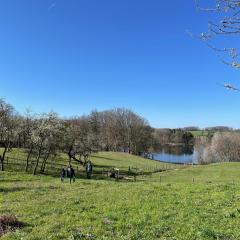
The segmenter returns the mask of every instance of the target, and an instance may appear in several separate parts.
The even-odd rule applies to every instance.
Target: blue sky
[[[206,30],[207,26],[207,21],[211,16],[205,13],[196,11],[193,0],[186,1],[174,0],[170,1],[148,0],[40,0],[0,0],[0,96],[15,106],[18,111],[22,112],[29,107],[36,112],[56,111],[62,116],[69,116],[87,114],[94,109],[103,110],[118,107],[125,107],[133,110],[148,119],[151,125],[155,127],[180,127],[192,125],[203,127],[217,125],[228,125],[236,128],[240,128],[239,93],[228,91],[216,84],[228,82],[240,87],[239,72],[219,62],[216,54],[199,41],[191,38],[186,33],[187,29],[196,34]]]

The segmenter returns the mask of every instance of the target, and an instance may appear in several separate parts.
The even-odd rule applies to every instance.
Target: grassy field
[[[185,166],[177,164],[172,164],[146,159],[136,156],[130,155],[126,153],[102,152],[91,155],[90,159],[94,166],[95,177],[101,177],[103,171],[106,171],[113,168],[119,168],[121,173],[125,174],[129,172],[129,168],[132,173],[138,173],[136,174],[146,173],[150,173],[164,170],[169,169],[181,168]],[[5,166],[6,170],[11,170],[15,171],[18,170],[22,171],[25,169],[26,155],[26,151],[14,149],[8,153],[7,152],[8,161],[6,157]],[[46,174],[51,175],[59,175],[60,169],[64,167],[68,166],[68,156],[62,154],[53,159],[49,159],[46,169]],[[81,177],[85,176],[84,168],[80,165],[73,161],[72,164],[74,167],[78,176]],[[35,162],[33,161],[29,168],[31,173]],[[0,155],[2,151],[0,148]],[[39,165],[41,165],[41,159]]]
[[[147,181],[159,181],[167,183],[191,183],[191,182],[204,184],[205,183],[221,184],[230,183],[240,183],[240,163],[230,162],[232,163],[219,163],[208,165],[195,165],[195,166],[182,169],[175,169],[158,173],[153,174],[147,177]]]
[[[67,182],[61,183],[58,177],[39,175],[35,176],[13,171],[0,173],[0,214],[15,214],[19,220],[25,223],[24,228],[16,232],[5,235],[1,239],[24,239],[28,240],[49,239],[65,239],[69,240],[84,239],[131,239],[135,240],[144,239],[169,239],[173,240],[200,239],[222,239],[227,240],[240,239],[239,229],[240,225],[240,163],[225,163],[205,166],[190,166],[183,169],[176,169],[175,165],[168,171],[160,172],[138,176],[137,181],[115,181],[111,179],[100,179],[95,176],[90,180],[85,179],[81,176],[71,185]],[[111,153],[99,153],[93,159],[97,168],[114,166],[127,170],[128,165],[135,166],[142,168],[150,165],[154,169],[158,163],[125,154]]]
[[[214,132],[203,130],[197,130],[195,131],[190,131],[193,135],[194,137],[198,137],[212,135],[214,134]]]

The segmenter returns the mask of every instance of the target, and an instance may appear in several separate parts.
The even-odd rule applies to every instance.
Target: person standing
[[[62,182],[64,182],[64,179],[66,175],[66,172],[64,168],[62,168],[61,171],[60,175],[61,181]]]
[[[71,165],[70,165],[67,170],[67,177],[68,177],[70,181],[70,185],[72,182],[75,182],[75,172]]]
[[[93,167],[91,161],[89,161],[86,165],[86,170],[87,178],[90,179],[91,179],[92,171],[93,171]]]

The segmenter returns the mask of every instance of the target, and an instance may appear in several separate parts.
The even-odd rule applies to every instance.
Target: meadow
[[[198,137],[206,136],[210,135],[210,136],[214,134],[214,131],[202,130],[196,130],[194,131],[190,131],[196,139],[197,136]]]
[[[83,170],[79,166],[78,175],[75,183],[70,185],[67,181],[61,183],[59,177],[52,175],[40,175],[35,176],[21,172],[17,172],[10,170],[0,173],[0,215],[14,214],[25,226],[17,231],[3,235],[1,239],[24,239],[28,240],[53,239],[66,239],[70,240],[83,239],[172,239],[180,240],[191,239],[223,239],[227,240],[240,239],[240,187],[239,183],[240,163],[224,163],[201,166],[191,166],[167,165],[163,163],[149,160],[123,153],[104,152],[96,154],[92,158],[95,170],[92,180],[86,180]],[[105,177],[100,177],[102,170],[115,166],[126,174],[129,167],[145,170],[138,172],[137,181],[116,180]]]

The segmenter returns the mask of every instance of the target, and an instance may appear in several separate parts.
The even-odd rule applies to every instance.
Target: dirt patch
[[[11,232],[18,230],[16,229],[21,229],[24,225],[23,223],[17,220],[16,216],[12,215],[0,215],[0,237],[5,234]]]

